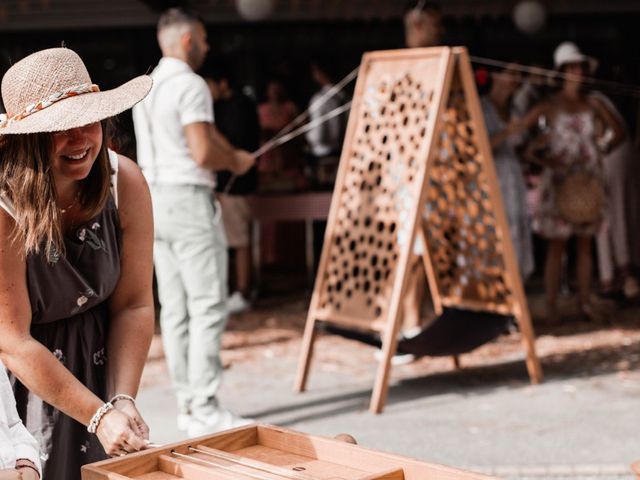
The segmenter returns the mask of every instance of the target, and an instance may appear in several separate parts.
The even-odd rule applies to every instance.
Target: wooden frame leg
[[[515,316],[519,326],[521,334],[521,340],[526,353],[526,364],[529,376],[532,384],[537,384],[541,383],[543,379],[543,375],[541,366],[535,350],[535,346],[534,335],[529,312],[530,311],[526,310],[518,312]]]
[[[310,365],[313,353],[313,349],[315,337],[315,329],[316,319],[308,317],[306,323],[301,345],[301,349],[295,386],[294,389],[297,392],[301,392],[305,391]],[[314,310],[311,308],[310,313]]]
[[[396,319],[396,322],[392,323],[385,333],[382,345],[382,358],[379,363],[377,371],[369,409],[371,413],[377,414],[382,413],[386,400],[388,392],[388,384],[391,366],[391,359],[396,352],[397,344],[396,326],[400,323]]]
[[[307,278],[308,285],[309,285],[313,288],[315,276],[314,271],[314,221],[310,219],[305,219],[305,259]]]
[[[259,221],[253,219],[251,226],[252,241],[251,248],[253,271],[253,283],[256,289],[259,290],[261,286],[261,237],[260,230],[261,226]]]

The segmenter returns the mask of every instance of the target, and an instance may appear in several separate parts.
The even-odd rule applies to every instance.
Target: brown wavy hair
[[[4,135],[0,136],[0,190],[12,203],[15,210],[15,218],[16,226],[14,240],[24,244],[25,255],[37,254],[43,251],[47,254],[57,252],[64,254],[65,250],[61,213],[58,207],[56,189],[50,162],[50,158],[53,146],[51,133],[36,133],[32,134]],[[108,128],[105,121],[102,121],[103,141],[98,155],[87,177],[82,180],[78,199],[84,216],[90,218],[98,214],[105,206],[110,190],[110,178],[112,173],[106,145]]]

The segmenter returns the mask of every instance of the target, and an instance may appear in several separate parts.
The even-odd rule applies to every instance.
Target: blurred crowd
[[[607,93],[607,84],[596,81],[598,60],[584,53],[573,42],[563,42],[549,54],[553,67],[546,69],[538,65],[528,65],[526,59],[475,66],[476,78],[507,217],[522,277],[526,280],[537,270],[543,275],[547,300],[547,320],[553,324],[559,321],[557,306],[558,296],[563,289],[577,289],[579,310],[586,320],[599,320],[603,317],[592,301],[592,270],[595,262],[598,282],[595,293],[620,300],[634,300],[640,296],[640,288],[632,266],[639,254],[633,250],[640,227],[635,207],[638,203],[638,180],[633,167],[638,154],[623,116]],[[231,75],[218,73],[209,81],[215,102],[216,120],[222,131],[234,140],[238,135],[237,145],[250,150],[280,134],[303,113],[312,121],[336,109],[347,100],[344,89],[323,99],[339,79],[329,60],[318,58],[309,63],[309,73],[317,88],[307,105],[297,105],[290,99],[284,82],[276,77],[267,82],[262,103],[251,106],[251,100],[237,89]],[[333,188],[346,124],[346,115],[339,115],[308,131],[305,135],[261,155],[249,180],[239,179],[227,193],[239,194]],[[441,8],[432,2],[418,1],[407,6],[404,17],[406,46],[412,48],[441,46],[444,31]],[[250,287],[240,273],[239,289],[247,299]],[[224,192],[227,184],[223,173],[218,189]],[[575,277],[568,274],[568,266],[575,266]],[[236,124],[227,126],[225,118],[233,119]]]
[[[577,287],[580,313],[588,320],[602,320],[591,299],[593,244],[595,249],[599,282],[598,293],[630,300],[639,297],[640,288],[631,268],[630,242],[640,226],[631,214],[638,200],[632,165],[636,156],[624,119],[612,101],[590,81],[597,70],[598,60],[583,53],[573,42],[563,42],[553,52],[554,73],[532,68],[526,76],[521,74],[519,65],[508,64],[486,77],[482,104],[509,223],[522,275],[525,279],[535,270],[532,232],[547,242],[544,263],[544,281],[547,294],[547,318],[550,323],[558,323],[557,298],[563,283],[571,284],[565,270],[569,257],[576,268],[575,283]],[[566,255],[570,240],[572,256]]]
[[[252,229],[255,195],[334,189],[350,102],[346,84],[355,70],[341,81],[331,55],[308,58],[307,67],[315,89],[302,103],[291,100],[290,83],[277,76],[266,81],[262,103],[223,66],[201,70],[210,47],[204,20],[189,9],[170,8],[159,17],[156,36],[162,56],[154,70],[109,91],[92,82],[82,58],[68,48],[43,49],[15,63],[2,78],[2,98],[7,111],[0,119],[0,241],[0,294],[3,361],[17,379],[12,391],[0,361],[0,410],[13,426],[0,430],[0,445],[8,446],[0,469],[11,477],[80,479],[80,466],[113,455],[122,455],[149,447],[149,430],[134,402],[155,325],[152,276],[155,270],[164,352],[178,403],[177,426],[191,438],[251,423],[221,405],[217,396],[223,369],[220,353],[228,314],[252,308]],[[528,58],[502,60],[473,58],[484,120],[469,128],[488,137],[502,200],[493,213],[504,211],[520,274],[525,282],[543,278],[547,324],[564,322],[559,295],[574,292],[582,320],[604,324],[612,318],[600,308],[596,295],[630,303],[639,299],[640,178],[637,145],[612,95],[638,96],[633,86],[598,80],[598,60],[566,40],[549,53],[550,68],[528,65]],[[426,288],[423,242],[414,243],[407,290],[402,298],[403,324],[400,354],[459,355],[504,332],[511,317],[448,307],[440,316],[421,315]],[[403,15],[406,48],[442,46],[444,29],[439,5],[423,0],[410,3]],[[125,136],[111,140],[112,118],[132,107],[137,166],[122,153]],[[262,251],[286,239],[275,225],[262,225]],[[14,428],[20,415],[32,437]],[[285,203],[300,202],[302,196],[285,196]],[[314,194],[310,204],[331,194]],[[385,258],[385,280],[392,270]],[[466,262],[447,252],[464,269]],[[384,230],[385,222],[377,220],[377,231]],[[233,267],[229,269],[229,250],[233,251]]]

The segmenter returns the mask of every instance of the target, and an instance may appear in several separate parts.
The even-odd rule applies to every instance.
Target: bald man
[[[221,382],[222,368],[220,357],[221,339],[227,318],[227,245],[219,207],[213,196],[216,180],[215,171],[228,170],[241,176],[255,163],[253,158],[247,151],[234,149],[215,127],[211,94],[205,81],[194,72],[203,64],[209,47],[205,28],[201,19],[189,11],[175,8],[167,11],[159,19],[157,37],[163,56],[151,75],[154,81],[151,93],[133,109],[138,161],[149,184],[152,196],[155,228],[154,259],[161,310],[160,318],[165,353],[178,404],[178,426],[193,437],[242,425],[247,422],[218,405],[217,394]]]

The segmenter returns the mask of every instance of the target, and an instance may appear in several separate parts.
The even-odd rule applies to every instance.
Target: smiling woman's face
[[[100,122],[96,122],[85,126],[64,131],[53,133],[52,150],[50,160],[55,179],[63,180],[82,180],[88,176],[102,146],[103,134]]]

